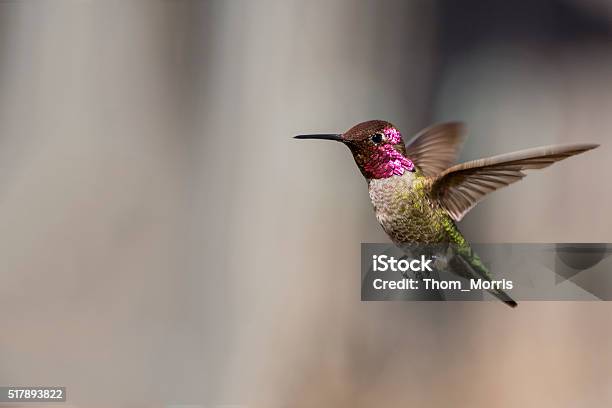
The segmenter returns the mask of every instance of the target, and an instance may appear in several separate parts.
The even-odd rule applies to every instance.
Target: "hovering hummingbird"
[[[596,144],[558,145],[534,148],[453,165],[463,141],[464,127],[462,123],[455,122],[438,124],[422,130],[406,146],[399,130],[387,121],[373,120],[358,124],[342,134],[311,134],[294,136],[298,139],[323,139],[341,142],[349,148],[358,167],[368,183],[369,194],[378,222],[396,245],[405,248],[411,245],[430,244],[448,244],[456,248],[455,254],[447,263],[457,275],[470,279],[481,279],[492,280],[492,275],[474,252],[455,224],[471,209],[489,193],[520,180],[527,175],[522,170],[540,169],[571,156],[596,148]],[[514,307],[518,304],[507,294],[501,290],[491,289],[491,293],[510,306]]]

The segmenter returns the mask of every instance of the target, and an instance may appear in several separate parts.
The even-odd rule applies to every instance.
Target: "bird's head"
[[[379,120],[373,120],[357,124],[342,134],[315,134],[294,136],[298,139],[321,139],[339,141],[346,145],[352,153],[357,165],[366,179],[380,179],[403,174],[407,171],[415,171],[414,163],[406,156],[406,149],[401,135],[397,128],[388,122]]]

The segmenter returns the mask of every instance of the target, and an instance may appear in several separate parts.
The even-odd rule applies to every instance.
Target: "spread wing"
[[[596,148],[597,144],[576,144],[574,145],[559,145],[529,149],[468,162],[456,165],[446,170],[433,179],[431,187],[432,195],[456,222],[461,220],[463,216],[489,193],[519,180],[526,176],[523,170],[546,168],[555,162],[577,154]]]
[[[433,177],[440,173],[452,165],[455,161],[459,150],[464,139],[464,127],[463,123],[457,122],[451,122],[434,125],[425,129],[418,133],[407,145],[406,149],[407,153],[406,156],[413,161],[417,168],[423,172],[425,176]]]

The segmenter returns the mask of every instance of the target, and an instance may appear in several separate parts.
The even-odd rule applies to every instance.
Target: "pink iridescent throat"
[[[390,177],[396,175],[401,176],[406,171],[414,171],[414,165],[412,161],[404,156],[394,148],[394,145],[401,143],[401,135],[397,129],[391,127],[385,129],[384,132],[386,139],[383,144],[377,145],[373,147],[374,151],[370,155],[368,161],[364,164],[364,169],[370,178],[378,179]]]

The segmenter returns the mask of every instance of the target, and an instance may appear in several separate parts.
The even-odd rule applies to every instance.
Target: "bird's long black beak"
[[[293,137],[296,139],[314,139],[329,140],[342,142],[343,140],[341,134],[309,134],[307,135],[298,135]]]

